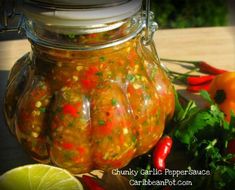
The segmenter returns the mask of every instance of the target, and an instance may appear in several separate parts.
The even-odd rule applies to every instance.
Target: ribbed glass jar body
[[[94,169],[100,169],[121,168],[128,164],[132,158],[145,153],[153,147],[162,135],[167,118],[173,115],[174,107],[174,95],[172,86],[166,74],[161,68],[158,60],[153,54],[142,42],[144,32],[141,14],[139,13],[132,17],[112,24],[119,27],[101,32],[85,33],[63,32],[45,27],[26,18],[25,23],[26,32],[32,45],[32,51],[21,58],[16,62],[10,74],[5,99],[5,114],[8,125],[12,132],[35,160],[45,163],[51,163],[69,170],[74,173],[88,172]]]

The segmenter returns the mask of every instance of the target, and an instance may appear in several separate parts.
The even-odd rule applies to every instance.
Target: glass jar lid
[[[34,20],[40,21],[45,23],[45,25],[56,26],[72,27],[77,26],[86,26],[103,24],[115,22],[128,18],[132,16],[138,12],[141,8],[142,4],[142,0],[100,0],[102,1],[94,0],[83,0],[79,1],[73,0],[72,1],[66,0],[54,0],[50,1],[42,0],[25,0],[24,12],[26,16],[30,17]]]

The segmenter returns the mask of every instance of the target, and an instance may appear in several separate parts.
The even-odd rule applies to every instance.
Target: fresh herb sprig
[[[187,168],[198,169],[203,169],[210,170],[211,174],[210,176],[191,176],[194,186],[187,188],[192,189],[203,188],[216,190],[219,189],[231,189],[231,187],[235,187],[235,163],[231,160],[235,155],[229,154],[226,153],[227,146],[229,141],[235,138],[235,116],[233,115],[230,123],[226,122],[223,112],[221,112],[217,105],[211,100],[209,94],[205,91],[201,91],[200,95],[209,103],[208,107],[203,109],[199,108],[193,101],[189,101],[185,108],[183,108],[177,98],[176,105],[176,113],[172,123],[168,126],[167,130],[172,137],[180,144],[184,147],[187,152],[188,158]],[[173,151],[180,151],[176,149]]]

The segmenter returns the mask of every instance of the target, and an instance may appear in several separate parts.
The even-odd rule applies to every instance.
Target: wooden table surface
[[[235,71],[235,27],[211,27],[209,28],[176,29],[162,30],[157,31],[154,37],[157,47],[158,53],[160,58],[176,59],[181,60],[203,60],[217,67]],[[0,173],[17,166],[33,162],[17,142],[14,137],[10,134],[5,125],[2,113],[1,111],[0,114]],[[0,44],[0,107],[3,108],[3,99],[5,87],[9,70],[17,59],[30,50],[30,43],[26,40],[15,40],[11,41],[1,41]],[[184,72],[182,68],[177,65],[171,64],[166,64],[169,68],[177,71]],[[185,87],[179,87],[180,89]]]

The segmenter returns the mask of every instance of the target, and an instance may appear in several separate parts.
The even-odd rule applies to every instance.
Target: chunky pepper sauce
[[[23,59],[15,65],[9,81],[6,102],[5,112],[9,123],[13,131],[15,126],[15,132],[19,140],[35,159],[41,162],[51,162],[74,173],[88,172],[94,169],[100,169],[119,168],[125,166],[133,158],[146,152],[152,148],[161,137],[167,117],[172,115],[174,110],[174,95],[170,81],[157,63],[150,59],[148,50],[143,49],[138,36],[136,38],[120,45],[108,48],[90,51],[79,51],[52,49],[33,44],[33,53],[30,59]],[[24,85],[22,89],[18,88],[19,84]]]

